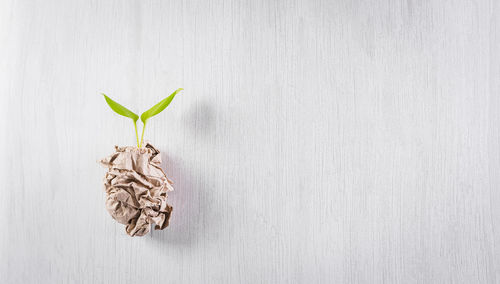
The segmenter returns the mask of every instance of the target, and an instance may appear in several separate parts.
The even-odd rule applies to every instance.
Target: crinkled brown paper
[[[161,157],[160,152],[148,143],[144,148],[130,147],[121,147],[115,146],[116,152],[108,157],[101,160],[101,164],[109,168],[104,179],[106,195],[106,208],[114,219],[120,223],[125,224],[127,234],[131,236],[145,236],[150,230],[151,224],[155,224],[155,230],[161,230],[168,226],[172,208],[166,201],[168,191],[173,191],[172,183],[166,176],[161,167]]]

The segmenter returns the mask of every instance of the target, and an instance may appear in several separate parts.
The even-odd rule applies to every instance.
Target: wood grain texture
[[[122,1],[0,0],[0,148],[0,283],[500,283],[500,5],[498,1],[379,1],[279,0],[241,1]],[[180,87],[185,89],[164,113],[148,122],[146,138],[163,151],[166,170],[176,189],[169,197],[174,209],[170,227],[143,238],[130,238],[105,210],[102,180],[105,171],[95,161],[111,153],[114,145],[134,145],[133,123],[110,112],[98,92],[103,92],[139,113]]]

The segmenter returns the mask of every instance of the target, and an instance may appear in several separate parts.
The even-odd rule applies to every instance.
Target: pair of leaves
[[[125,107],[118,103],[113,100],[104,94],[102,94],[110,108],[117,113],[123,116],[128,117],[132,119],[134,123],[134,127],[137,141],[137,147],[141,148],[142,146],[146,121],[150,118],[158,114],[166,108],[171,102],[177,93],[184,89],[180,88],[173,93],[169,96],[158,103],[142,114],[140,117],[144,125],[142,129],[141,139],[139,142],[139,138],[137,130],[137,125],[136,123],[139,118],[139,116]]]
[[[148,119],[158,114],[166,108],[171,102],[177,93],[183,90],[182,88],[179,88],[169,96],[158,103],[143,113],[142,113],[140,117],[142,122],[145,124]],[[118,103],[114,101],[110,98],[104,94],[102,94],[110,108],[117,113],[123,116],[131,118],[135,124],[139,117],[139,116],[125,107]]]

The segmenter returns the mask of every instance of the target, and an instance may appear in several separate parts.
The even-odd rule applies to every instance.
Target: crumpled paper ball
[[[139,148],[131,146],[123,147],[115,146],[115,153],[101,160],[101,164],[108,168],[104,181],[106,196],[106,207],[111,216],[118,222],[125,225],[127,234],[131,236],[145,236],[150,230],[151,224],[155,224],[155,230],[162,230],[168,226],[172,208],[167,202],[167,191],[173,191],[172,182],[166,176],[161,167],[161,156],[158,150],[148,143],[144,148]]]

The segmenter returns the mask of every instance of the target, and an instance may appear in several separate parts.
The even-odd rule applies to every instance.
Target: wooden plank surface
[[[498,1],[331,1],[327,0],[255,1],[121,1],[4,0],[0,2],[0,167],[0,283],[500,283],[500,9]],[[104,171],[96,161],[112,152],[114,145],[133,145],[135,139],[131,122],[110,112],[98,92],[104,92],[139,113],[181,86],[185,89],[165,112],[150,121],[145,137],[162,151],[167,173],[177,190],[169,196],[174,212],[170,227],[142,238],[130,238],[105,210],[102,183]]]

